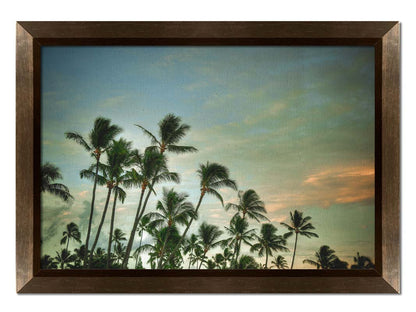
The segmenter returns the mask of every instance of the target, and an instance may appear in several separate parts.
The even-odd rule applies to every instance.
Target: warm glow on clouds
[[[89,191],[85,190],[78,193],[78,195],[79,197],[84,198],[85,198],[88,193],[88,192]]]
[[[304,206],[315,206],[327,208],[334,204],[341,204],[359,202],[367,202],[373,200],[374,196],[374,167],[332,167],[307,176],[300,187],[298,192],[289,192],[271,196],[267,203],[267,209],[270,211],[275,211],[287,208],[294,208]]]

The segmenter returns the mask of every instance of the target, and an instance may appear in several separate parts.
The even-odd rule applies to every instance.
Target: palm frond
[[[83,147],[84,147],[85,150],[89,152],[89,151],[93,150],[92,149],[84,139],[81,135],[75,132],[66,132],[65,134],[66,138],[74,141]]]
[[[153,134],[148,130],[140,125],[136,124],[135,126],[139,127],[147,136],[151,138],[151,142],[152,144],[156,144],[160,145],[161,144]]]

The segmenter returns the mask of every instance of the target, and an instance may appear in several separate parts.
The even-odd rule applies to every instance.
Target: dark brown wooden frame
[[[400,293],[400,25],[396,22],[17,22],[16,97],[16,267],[17,281],[16,288],[18,293],[97,293],[101,292],[128,293],[146,292],[205,293]],[[376,270],[336,270],[332,271],[304,270],[255,270],[251,271],[229,270],[224,271],[196,270],[129,270],[40,270],[40,199],[39,182],[40,154],[40,69],[41,47],[47,45],[366,45],[375,47],[376,143]]]

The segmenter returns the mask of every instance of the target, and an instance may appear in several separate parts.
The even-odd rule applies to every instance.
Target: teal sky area
[[[156,133],[158,123],[168,112],[180,116],[192,129],[181,143],[198,147],[199,153],[180,155],[169,154],[169,169],[181,174],[182,181],[180,185],[165,184],[155,188],[159,196],[162,186],[174,186],[176,190],[187,193],[195,205],[199,197],[199,182],[196,172],[199,164],[207,161],[220,163],[228,167],[240,190],[255,189],[265,203],[269,218],[282,234],[286,232],[279,222],[288,222],[289,212],[298,209],[310,216],[319,238],[300,237],[294,268],[315,268],[301,262],[306,258],[311,258],[321,245],[329,245],[341,259],[350,263],[357,252],[374,259],[374,48],[368,47],[143,47],[42,47],[42,135],[42,162],[51,162],[61,169],[63,181],[76,199],[68,205],[50,195],[42,194],[42,253],[55,255],[65,225],[72,221],[78,224],[85,239],[93,183],[79,178],[79,171],[88,167],[93,161],[83,149],[74,142],[65,139],[64,132],[75,131],[87,136],[97,116],[109,118],[124,129],[121,136],[131,141],[141,151],[151,143],[134,124],[139,124]],[[200,217],[191,227],[191,233],[204,221],[223,227],[228,225],[232,212],[227,212],[215,198],[206,197],[200,209]],[[139,190],[129,189],[124,204],[118,204],[115,226],[129,234],[139,197]],[[94,236],[104,204],[106,188],[98,187],[93,232]],[[225,202],[237,202],[237,192],[222,189]],[[99,242],[104,248],[108,239],[109,216]],[[158,197],[152,197],[147,208],[153,211]],[[292,252],[294,241],[290,237],[288,245]],[[259,229],[260,225],[251,220],[251,227]],[[290,264],[290,253],[282,253]],[[71,242],[70,249],[79,246]],[[249,250],[244,248],[243,253],[248,254]]]

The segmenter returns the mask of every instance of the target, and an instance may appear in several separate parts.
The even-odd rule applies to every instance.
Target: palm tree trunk
[[[269,254],[267,248],[266,251],[266,258],[265,265],[265,269],[267,269],[268,261],[268,256]]]
[[[203,262],[202,258],[203,260],[204,259],[206,255],[206,253],[205,251],[201,260],[200,264],[198,269],[201,269]]]
[[[86,250],[83,261],[83,267],[85,268],[87,264],[88,252],[88,248],[91,230],[93,215],[95,199],[96,189],[98,178],[99,162],[100,156],[97,157],[95,175],[93,188],[92,197],[91,203],[89,220],[87,233],[86,240],[85,244]]]
[[[110,189],[109,187],[107,196],[106,201],[102,215],[95,239],[91,249],[90,258],[88,266],[88,268],[91,268],[92,263],[93,253],[98,242],[98,241],[100,234],[105,218],[109,202],[111,194],[111,187]]]
[[[238,259],[240,251],[241,245],[241,241],[240,239],[237,243],[237,244],[236,248],[237,246],[236,253],[235,264],[236,268],[238,264]]]
[[[155,183],[152,183],[151,187],[148,188],[148,192],[146,196],[145,200],[141,209],[141,212],[139,208],[140,213],[137,218],[137,223],[136,221],[133,228],[134,230],[134,234],[132,230],[132,232],[130,238],[132,238],[130,249],[128,245],[127,247],[126,254],[124,261],[123,259],[123,268],[126,269],[127,269],[128,260],[130,257],[132,246],[134,239],[135,233],[137,229],[138,224],[140,221],[144,213],[150,196],[153,188],[153,184]],[[142,197],[144,195],[141,195],[141,197],[139,205],[141,205]],[[130,244],[130,239],[129,242]]]
[[[135,219],[133,226],[128,243],[127,245],[125,258],[123,259],[122,266],[123,269],[127,269],[128,262],[134,239],[135,233],[137,229],[138,224],[140,219],[139,216],[141,208],[143,196],[145,191],[146,190],[142,188],[139,203],[136,214]]]
[[[110,225],[110,229],[108,245],[107,252],[107,261],[106,268],[108,269],[110,265],[111,253],[111,248],[112,238],[114,223],[115,215],[115,211],[118,193],[117,189],[115,189],[114,199],[113,204],[111,218]]]
[[[166,235],[162,248],[160,257],[158,263],[157,269],[160,269],[161,268],[163,256],[165,251],[165,247],[167,243],[170,232],[170,228],[169,225],[167,231]]]
[[[151,186],[151,187],[148,188],[148,192],[147,194],[142,208],[140,209],[144,192],[142,189],[142,193],[140,198],[139,205],[136,215],[136,219],[130,236],[129,243],[126,250],[126,255],[123,261],[122,266],[123,269],[127,269],[128,260],[130,257],[130,255],[133,243],[136,230],[140,220],[144,213],[150,196],[153,188],[153,182]]]
[[[294,250],[292,259],[291,268],[292,270],[293,268],[294,262],[296,251],[298,237],[298,233],[296,233],[295,240]]]
[[[190,256],[188,257],[188,260],[189,260],[188,269],[190,269],[190,266],[191,266],[191,253],[190,253]],[[192,252],[192,251],[191,251]]]
[[[172,259],[175,254],[179,249],[179,248],[181,245],[194,219],[195,218],[191,218],[183,234],[178,243],[168,258],[165,262],[165,264]],[[197,206],[195,210],[195,215],[197,215],[197,213],[201,204],[203,198],[205,193],[201,192],[201,193]]]
[[[68,253],[69,251],[68,252],[69,245],[69,237],[67,237],[67,244],[66,249]]]

